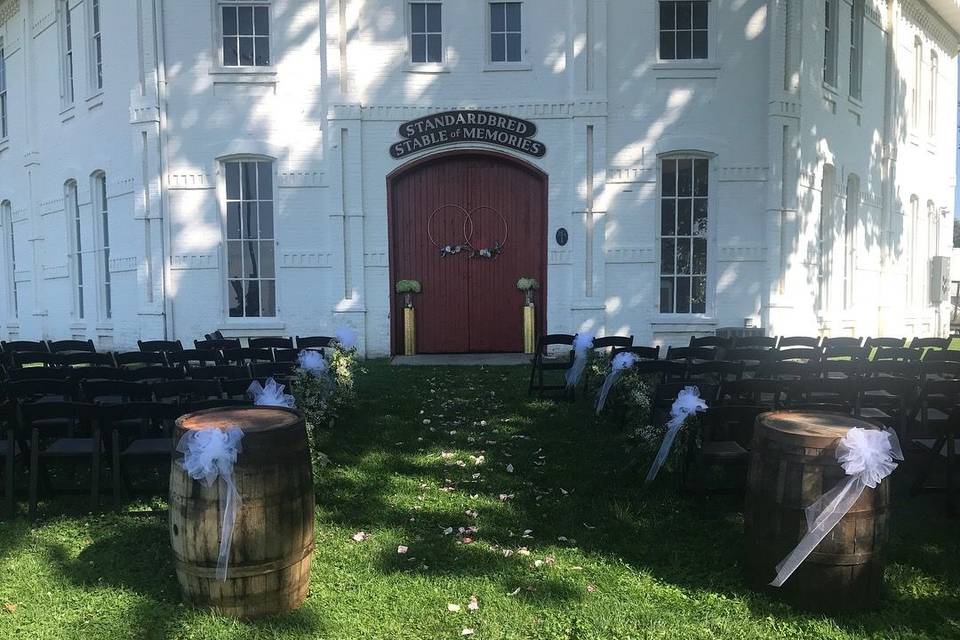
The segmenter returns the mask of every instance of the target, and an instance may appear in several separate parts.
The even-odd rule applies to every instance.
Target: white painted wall
[[[919,296],[907,305],[906,273],[927,273],[921,256],[905,251],[902,221],[916,192],[926,221],[926,203],[949,208],[955,179],[956,33],[916,0],[897,0],[890,22],[885,1],[868,0],[862,101],[847,98],[849,2],[840,2],[839,82],[834,92],[822,83],[823,19],[817,5],[779,0],[711,0],[711,60],[660,64],[656,54],[656,3],[630,0],[524,0],[524,63],[506,71],[486,66],[486,3],[473,0],[444,3],[445,66],[430,73],[416,72],[407,62],[404,0],[271,0],[274,67],[252,73],[224,72],[216,62],[216,2],[201,0],[141,0],[104,0],[105,89],[91,99],[86,46],[77,47],[77,99],[71,111],[60,106],[59,17],[53,0],[8,0],[0,4],[0,31],[6,55],[11,136],[0,144],[0,201],[10,200],[16,233],[19,318],[4,306],[4,335],[20,338],[82,336],[122,349],[165,334],[189,341],[217,328],[235,336],[328,333],[344,323],[359,329],[369,355],[388,353],[390,295],[385,176],[401,165],[386,153],[400,123],[435,110],[473,106],[533,119],[549,152],[535,163],[549,174],[549,330],[634,334],[639,342],[685,342],[689,336],[754,319],[773,333],[930,334],[943,331],[948,315]],[[226,317],[222,191],[219,159],[239,154],[274,158],[279,312],[275,319],[232,320]],[[693,150],[711,154],[708,310],[702,317],[658,313],[658,154]],[[92,300],[82,323],[74,314],[63,183],[73,177],[79,184],[85,248],[94,248],[95,227],[89,194],[90,174],[105,170],[110,186],[114,318],[97,318]],[[835,220],[842,222],[849,174],[860,176],[853,301],[842,305],[842,251],[834,251],[831,306],[815,309],[819,264],[817,243],[823,164],[836,166]],[[925,64],[932,49],[939,57],[939,121],[933,138],[908,126],[914,34],[922,38]],[[886,32],[893,32],[895,60],[890,133],[885,128]],[[76,41],[86,43],[88,0],[71,0]],[[940,220],[939,245],[930,254],[949,250],[949,214]],[[570,243],[561,249],[552,238],[559,227],[570,229]],[[96,273],[97,253],[83,256],[88,281]],[[588,127],[593,130],[593,158],[586,158]],[[592,251],[587,251],[587,220],[594,223]],[[592,165],[594,192],[586,193]]]

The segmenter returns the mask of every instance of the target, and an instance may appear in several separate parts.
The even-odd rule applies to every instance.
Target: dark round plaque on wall
[[[559,228],[556,233],[556,243],[560,246],[565,246],[567,243],[569,238],[567,228]]]

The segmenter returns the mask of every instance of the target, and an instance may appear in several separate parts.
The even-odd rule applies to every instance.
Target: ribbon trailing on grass
[[[184,454],[181,464],[191,478],[199,481],[209,489],[219,477],[220,483],[219,498],[222,517],[220,532],[220,541],[216,574],[217,579],[222,582],[226,580],[234,527],[241,503],[241,498],[234,481],[233,468],[241,448],[240,442],[244,434],[239,427],[228,427],[224,429],[214,428],[186,432],[177,445],[177,451]]]
[[[574,356],[574,360],[571,366],[567,371],[565,376],[567,388],[572,388],[576,386],[586,366],[589,352],[593,349],[593,335],[589,333],[577,333],[574,337],[573,344]]]
[[[596,413],[599,415],[604,407],[606,399],[616,380],[623,371],[633,366],[639,358],[635,353],[625,352],[616,355],[613,359],[610,371],[606,377],[597,398],[596,407]]]
[[[837,446],[836,456],[848,477],[843,480],[805,509],[808,531],[794,549],[776,567],[778,573],[770,585],[780,587],[849,511],[867,487],[874,488],[898,466],[896,460],[904,460],[899,440],[893,431],[865,429],[855,427],[850,429]]]
[[[298,355],[298,366],[302,369],[315,377],[319,377],[325,374],[328,368],[328,365],[322,354],[318,351],[312,350],[301,350]]]
[[[689,416],[706,410],[707,404],[699,395],[699,389],[694,386],[688,386],[680,391],[671,408],[671,419],[666,423],[667,430],[657,454],[646,476],[645,483],[650,483],[654,480],[669,454],[675,439],[680,429]]]
[[[294,396],[284,393],[284,385],[279,384],[272,377],[267,379],[266,384],[262,386],[258,380],[252,381],[247,390],[247,394],[253,399],[255,405],[260,406],[274,406],[279,407],[294,408],[295,404]]]

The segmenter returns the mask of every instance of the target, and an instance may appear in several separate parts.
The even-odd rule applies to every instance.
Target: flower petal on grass
[[[447,606],[447,610],[450,612],[459,612],[461,609],[461,605],[452,603],[448,603]]]

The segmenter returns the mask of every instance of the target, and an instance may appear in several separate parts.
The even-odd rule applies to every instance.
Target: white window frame
[[[919,292],[917,284],[917,270],[919,223],[919,197],[915,194],[910,197],[909,225],[910,229],[909,248],[909,257],[907,262],[908,296],[908,305],[913,308],[916,304],[919,296]]]
[[[90,90],[90,95],[96,95],[104,89],[103,72],[103,41],[102,37],[104,12],[102,6],[104,0],[87,0],[87,30],[88,54]]]
[[[831,287],[833,267],[834,243],[834,231],[836,191],[836,170],[834,164],[827,163],[823,166],[821,178],[819,218],[817,228],[817,250],[818,276],[817,309],[822,314],[827,313],[831,307]]]
[[[843,237],[844,241],[843,296],[845,310],[851,310],[854,306],[857,237],[857,229],[859,224],[860,208],[860,177],[855,174],[850,174],[847,179],[845,203]]]
[[[914,135],[919,130],[921,121],[923,77],[923,46],[920,38],[917,35],[914,40],[914,57],[913,84],[911,90],[911,105],[910,122]]]
[[[113,286],[110,268],[109,197],[107,191],[106,173],[102,171],[98,171],[91,175],[91,201],[94,218],[96,263],[97,267],[98,310],[100,320],[105,321],[111,320],[113,316],[112,292]]]
[[[707,56],[703,58],[663,58],[660,46],[660,34],[661,30],[660,9],[661,1],[657,0],[654,4],[654,37],[656,52],[656,65],[680,66],[689,65],[701,65],[713,62],[716,58],[715,46],[716,42],[716,30],[715,0],[705,0],[707,7]]]
[[[229,81],[229,76],[241,76],[240,81],[246,76],[262,76],[271,77],[276,75],[277,55],[276,23],[275,21],[274,0],[211,0],[211,19],[213,27],[211,31],[211,58],[214,62],[209,74],[218,74],[226,77],[217,81]],[[222,7],[259,5],[266,6],[268,10],[269,39],[270,53],[270,64],[262,66],[224,66],[223,61],[223,37]]]
[[[929,75],[930,77],[928,93],[928,115],[927,131],[928,137],[932,138],[936,135],[937,127],[937,113],[939,60],[936,51],[930,50],[930,64]]]
[[[7,81],[7,73],[5,57],[5,48],[4,39],[0,36],[0,141],[4,141],[8,139],[9,135],[9,117],[8,104]]]
[[[69,240],[69,268],[71,279],[73,304],[72,313],[75,320],[84,320],[86,308],[84,291],[85,285],[83,263],[82,234],[83,225],[79,199],[78,184],[76,180],[70,179],[64,185],[64,208]]]
[[[655,234],[655,252],[656,268],[655,295],[657,310],[657,321],[661,322],[674,320],[681,322],[713,319],[714,314],[715,285],[714,281],[716,249],[715,244],[716,235],[714,230],[716,226],[718,201],[715,175],[717,163],[717,154],[702,150],[691,149],[665,152],[657,156],[657,174]],[[662,311],[660,303],[661,278],[672,277],[676,278],[677,274],[665,274],[661,273],[662,261],[662,205],[664,197],[663,192],[663,160],[686,160],[707,160],[708,166],[707,197],[707,215],[706,248],[705,299],[703,312],[677,312],[675,302],[673,311]],[[693,253],[691,249],[691,279],[692,275]],[[674,298],[676,301],[676,288],[674,288]]]
[[[850,31],[848,92],[850,97],[858,101],[862,99],[863,63],[863,36],[865,17],[865,0],[852,0],[850,24]]]
[[[522,0],[489,0],[484,4],[485,18],[485,36],[484,45],[486,70],[525,70],[530,68],[526,47],[527,21],[526,17],[527,9]],[[517,4],[520,8],[520,59],[515,61],[506,60],[502,61],[494,61],[492,45],[493,29],[491,17],[492,6],[496,4]],[[500,33],[515,33],[505,31]]]
[[[217,190],[221,213],[221,222],[222,252],[220,282],[222,286],[222,306],[224,323],[228,325],[275,324],[280,321],[281,309],[278,261],[279,247],[277,240],[278,202],[277,167],[277,159],[271,156],[256,154],[235,154],[217,158],[217,168],[219,176]],[[229,266],[228,210],[227,187],[227,164],[242,162],[270,163],[272,176],[271,183],[271,201],[273,208],[273,236],[272,240],[273,244],[273,278],[264,278],[261,271],[257,278],[230,278]],[[230,304],[229,281],[238,279],[242,281],[251,280],[272,280],[274,284],[274,314],[269,316],[262,315],[250,316],[230,316]],[[262,311],[262,293],[260,306]],[[263,242],[258,235],[258,242]]]
[[[70,0],[57,0],[57,16],[59,36],[59,60],[61,87],[61,105],[65,110],[75,105],[76,71],[77,66],[76,53],[76,27],[70,6]]]
[[[839,5],[841,0],[821,0],[824,4],[821,16],[824,20],[822,33],[824,37],[822,80],[824,84],[832,89],[837,89],[839,80],[838,66],[839,30]]]
[[[447,20],[445,18],[445,3],[441,0],[406,0],[404,4],[405,44],[405,61],[407,71],[423,73],[441,73],[448,72],[449,53],[447,48],[448,36]],[[412,13],[411,7],[415,4],[438,4],[441,8],[441,23],[440,27],[441,47],[441,62],[413,62],[413,55],[412,38],[413,34]]]
[[[19,307],[16,277],[16,259],[15,234],[12,210],[12,206],[9,200],[0,201],[0,220],[4,226],[3,232],[4,240],[4,274],[7,285],[7,311],[9,320],[16,321],[19,317]]]
[[[927,228],[926,257],[925,266],[923,270],[924,284],[925,293],[924,298],[924,304],[933,306],[936,304],[932,300],[931,277],[930,279],[932,261],[933,257],[939,254],[938,239],[938,228],[939,218],[935,203],[931,198],[927,202],[927,219],[926,230]]]

